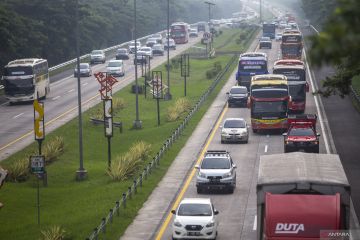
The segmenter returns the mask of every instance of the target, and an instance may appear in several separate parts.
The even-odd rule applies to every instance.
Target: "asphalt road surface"
[[[6,102],[0,105],[0,123],[0,160],[2,160],[10,155],[26,146],[32,142],[34,138],[33,133],[33,110],[32,103],[27,103],[10,105]],[[45,106],[45,115],[46,133],[56,128],[77,116],[77,78],[73,78],[73,70],[69,70],[51,78],[51,91],[47,98],[44,102]],[[83,112],[100,101],[100,98],[98,94],[99,84],[94,76],[81,78],[82,104]],[[114,93],[134,81],[135,69],[134,71],[133,56],[128,60],[124,60],[125,68],[125,77],[116,78],[120,81],[112,88]],[[196,43],[200,40],[200,37],[190,39],[188,44],[178,44],[176,50],[170,50],[170,57],[173,57]],[[151,69],[165,62],[167,58],[165,53],[165,56],[155,56],[151,61]],[[91,66],[93,73],[105,71],[107,63],[109,59],[108,58],[105,64],[99,64]],[[141,72],[141,65],[138,65],[138,75],[140,78]]]
[[[229,108],[225,107],[225,112],[224,116],[219,118],[219,124],[214,122],[216,131],[214,138],[210,139],[208,150],[226,150],[230,152],[234,162],[237,166],[237,185],[234,193],[230,194],[219,192],[215,193],[197,194],[195,182],[195,178],[193,178],[184,195],[185,198],[200,197],[211,198],[215,207],[221,213],[217,216],[219,220],[218,235],[218,240],[239,239],[249,240],[256,239],[256,187],[259,161],[261,155],[270,154],[283,153],[283,136],[278,132],[271,132],[255,134],[250,130],[249,144],[220,144],[220,130],[218,126],[221,125],[224,119],[234,117],[242,117],[250,124],[250,110],[246,108]],[[256,51],[268,53],[268,61],[269,72],[271,72],[273,63],[281,57],[280,50],[280,42],[273,41],[273,45],[272,49],[261,49]],[[311,93],[307,93],[306,113],[317,113],[314,97]],[[160,239],[171,239],[171,220],[164,233]],[[326,153],[326,149],[323,138],[321,138],[320,153]],[[228,90],[235,83],[233,74],[227,86]]]

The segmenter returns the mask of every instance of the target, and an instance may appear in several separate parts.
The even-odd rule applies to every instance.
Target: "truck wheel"
[[[319,146],[315,148],[313,152],[315,153],[319,153]]]
[[[257,133],[259,131],[256,129],[252,129],[253,133]]]
[[[201,188],[202,187],[197,187],[197,193],[200,194],[203,192]]]
[[[228,193],[233,194],[234,192],[235,187],[231,187],[228,189]]]
[[[284,153],[288,153],[289,151],[287,147],[285,145],[284,149]]]

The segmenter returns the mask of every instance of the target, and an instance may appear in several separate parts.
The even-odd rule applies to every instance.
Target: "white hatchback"
[[[216,239],[217,235],[217,228],[219,224],[216,216],[219,212],[215,209],[210,199],[211,198],[186,198],[181,201],[177,210],[170,211],[176,216],[172,225],[172,239]]]

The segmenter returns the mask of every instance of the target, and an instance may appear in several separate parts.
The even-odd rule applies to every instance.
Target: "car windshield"
[[[155,45],[154,44],[153,49],[160,50],[162,49],[162,46],[160,45]]]
[[[230,163],[229,159],[225,158],[204,158],[201,165],[201,169],[229,169],[230,167]]]
[[[226,120],[224,124],[224,128],[245,128],[245,121],[243,120]]]
[[[89,67],[89,65],[87,64],[80,64],[80,69],[88,69]]]
[[[315,136],[314,131],[310,128],[291,128],[291,129],[288,135],[291,136]]]
[[[119,67],[123,64],[121,62],[109,62],[108,67]]]
[[[4,70],[4,76],[20,76],[33,75],[33,68],[29,66],[20,66],[16,67],[5,67]]]
[[[145,47],[147,48],[142,48],[139,50],[146,52],[151,51],[151,48],[149,47]]]
[[[180,205],[177,215],[182,216],[212,216],[212,210],[210,205],[209,204],[193,203],[185,203]]]
[[[153,38],[160,39],[158,38],[162,38],[162,35],[160,34],[157,34],[153,35]]]
[[[270,41],[270,38],[268,37],[263,37],[259,40],[262,41]]]
[[[231,94],[246,94],[247,92],[247,88],[232,88],[230,91]]]
[[[156,39],[154,38],[149,38],[148,37],[147,42],[156,42]]]
[[[126,49],[118,49],[117,52],[120,53],[124,54],[128,52],[127,51]]]
[[[95,55],[102,54],[104,53],[100,50],[95,50],[91,52],[93,53],[91,54],[97,54]]]

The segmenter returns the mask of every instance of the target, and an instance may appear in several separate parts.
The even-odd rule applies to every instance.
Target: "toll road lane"
[[[6,105],[0,105],[0,120],[2,123],[0,127],[0,160],[2,160],[11,154],[21,149],[29,144],[33,141],[33,108],[31,103],[24,103],[26,104]],[[48,133],[54,129],[62,125],[73,118],[77,116],[77,79],[72,76],[67,76],[63,79],[55,82],[51,84],[51,91],[44,103],[45,103],[45,112],[46,132]],[[100,101],[98,96],[99,84],[92,75],[91,77],[83,77],[80,79],[82,83],[82,96],[83,112]],[[125,61],[125,77],[118,78],[119,83],[114,86],[113,91],[114,93],[134,81],[134,72],[133,57]],[[170,50],[170,59],[196,43],[201,39],[199,38],[191,38],[188,44],[177,45],[177,50]],[[166,61],[166,56],[161,57],[154,57],[151,62],[152,69]],[[98,64],[92,66],[93,73],[101,71],[106,71],[106,64]],[[141,67],[139,64],[138,69],[138,76],[141,76]],[[14,120],[13,117],[22,114]]]
[[[180,191],[184,191],[184,195],[176,198],[177,201],[184,197],[200,197],[211,198],[215,206],[220,212],[218,216],[220,223],[218,229],[218,240],[231,239],[256,240],[256,187],[259,161],[261,155],[279,153],[283,153],[283,136],[278,133],[266,133],[254,134],[250,131],[249,144],[220,144],[220,131],[214,123],[215,129],[215,137],[209,139],[209,143],[205,144],[208,150],[226,150],[230,152],[234,162],[237,166],[237,186],[233,194],[225,194],[221,192],[197,194],[195,181],[195,177],[192,178],[189,185],[185,185]],[[164,222],[161,224],[155,239],[170,239],[172,236],[172,226],[173,216],[166,214],[170,217],[166,217]],[[243,108],[227,108],[223,118],[236,117],[244,117],[249,124],[251,122],[249,109]],[[267,52],[269,60],[269,69],[271,69],[274,62],[278,60],[279,44],[273,40],[273,49],[261,49],[257,51]],[[308,92],[307,97],[306,113],[318,113],[313,95]],[[220,94],[228,91],[234,83],[232,76]],[[320,144],[320,153],[326,153],[326,147],[322,138]],[[175,205],[170,208],[174,209],[178,206]]]

